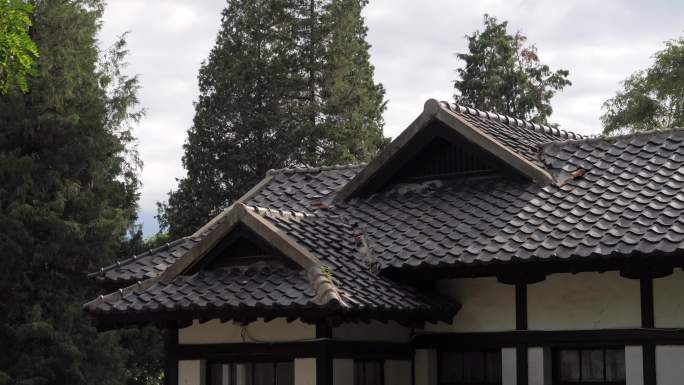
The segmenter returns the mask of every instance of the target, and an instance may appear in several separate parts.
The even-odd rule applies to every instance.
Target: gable
[[[250,265],[259,262],[278,262],[289,266],[296,267],[295,263],[269,244],[259,235],[249,228],[239,223],[235,228],[213,247],[201,261],[184,273],[185,275],[189,275],[201,270],[214,270],[226,267]]]
[[[452,179],[472,177],[514,174],[519,174],[505,165],[493,156],[456,133],[449,138],[439,134],[434,137],[414,154],[405,160],[404,164],[388,180],[387,185],[416,182],[439,179]],[[439,121],[432,124],[440,125]]]
[[[497,172],[507,175],[518,175],[543,185],[553,183],[554,179],[546,169],[517,152],[509,145],[502,143],[501,139],[468,121],[450,109],[448,105],[431,99],[426,102],[423,113],[405,130],[373,159],[370,163],[337,193],[335,201],[340,202],[356,196],[366,196],[376,192],[387,186],[389,182],[409,178],[431,179],[446,173],[452,176],[466,175],[470,172]],[[436,138],[446,140],[451,146],[446,145]]]

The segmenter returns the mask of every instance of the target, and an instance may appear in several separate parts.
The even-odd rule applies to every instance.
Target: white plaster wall
[[[416,349],[414,357],[414,374],[415,378],[414,385],[437,385],[437,354],[435,350],[431,349]]]
[[[644,385],[643,366],[643,350],[641,346],[625,346],[625,365],[626,385]]]
[[[412,372],[411,361],[407,360],[386,360],[384,363],[384,385],[412,385],[411,376]],[[351,382],[347,384],[354,384]]]
[[[547,276],[546,280],[535,284],[528,285],[528,329],[533,330],[563,330],[586,329],[623,328],[639,328],[641,323],[640,306],[640,294],[639,281],[621,277],[617,271],[602,273],[556,274]]]
[[[228,343],[255,342],[247,338],[244,342],[241,337],[241,325],[230,322],[222,323],[218,320],[212,320],[201,324],[196,320],[191,326],[179,330],[179,344],[209,344]],[[287,323],[284,318],[279,318],[266,323],[262,320],[258,320],[247,325],[247,330],[250,336],[256,340],[260,341],[277,342],[292,341],[315,338],[315,326],[303,323],[298,321]]]
[[[532,347],[528,349],[528,375],[529,385],[551,385],[552,381],[552,360],[551,349],[547,347]]]
[[[375,321],[368,323],[351,323],[343,324],[333,329],[332,334],[334,339],[351,340],[382,341],[387,341],[400,342],[409,341],[411,337],[411,330],[394,322],[383,323]]]
[[[350,385],[354,383],[354,363],[353,359],[333,359],[333,385]]]
[[[656,381],[657,385],[681,385],[684,381],[684,346],[656,346]]]
[[[295,359],[294,362],[295,380],[295,384],[300,385],[316,385],[316,358],[305,358],[303,359]]]
[[[501,348],[502,362],[502,385],[517,385],[516,353],[516,348],[512,347]]]
[[[673,274],[664,278],[654,279],[653,283],[654,295],[654,304],[655,326],[662,328],[680,328],[684,327],[684,273],[680,270],[676,270]]]
[[[502,284],[492,277],[484,278],[471,278],[447,280],[438,282],[437,289],[463,306],[454,318],[453,324],[440,323],[427,325],[426,330],[436,332],[474,332],[497,331],[507,331],[515,329],[515,286]]]
[[[182,360],[178,362],[178,385],[204,385],[205,383],[204,362],[199,360]]]

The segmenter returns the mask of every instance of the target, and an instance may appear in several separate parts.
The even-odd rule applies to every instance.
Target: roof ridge
[[[607,135],[603,134],[587,136],[582,139],[553,141],[543,143],[539,145],[542,150],[555,145],[564,145],[579,144],[583,143],[590,144],[602,142],[612,142],[620,140],[636,138],[642,136],[650,136],[659,135],[666,136],[675,132],[680,132],[684,133],[684,128],[677,127],[675,128],[669,128],[660,130],[656,129],[647,131],[637,132],[618,135]]]
[[[253,211],[257,214],[262,215],[267,214],[275,216],[292,218],[291,217],[297,218],[312,217],[317,217],[316,213],[310,213],[291,210],[285,210],[281,209],[258,206],[252,205],[245,205],[245,207]]]
[[[485,111],[470,107],[457,104],[451,104],[443,100],[441,104],[445,107],[454,112],[466,113],[470,115],[488,118],[498,120],[505,124],[528,128],[540,133],[550,134],[556,136],[569,140],[578,140],[586,138],[585,136],[570,131],[564,130],[546,125],[535,123],[521,119],[493,112]]]
[[[137,260],[142,257],[150,255],[162,250],[167,250],[189,239],[190,238],[186,236],[164,244],[155,248],[147,250],[140,254],[134,255],[126,259],[118,260],[111,264],[102,267],[98,270],[94,272],[88,273],[88,277],[100,275],[105,273],[113,269]]]
[[[289,168],[271,169],[267,171],[267,175],[285,174],[300,173],[305,173],[325,171],[334,170],[340,170],[356,168],[364,167],[367,163],[360,163],[356,164],[338,164],[326,166],[312,167],[301,167]]]

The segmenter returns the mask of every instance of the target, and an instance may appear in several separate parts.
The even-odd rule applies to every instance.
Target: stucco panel
[[[473,332],[496,331],[506,331],[515,329],[515,290],[514,286],[502,284],[492,277],[478,278],[454,279],[437,282],[437,289],[463,306],[454,318],[453,324],[440,323],[427,325],[426,330],[437,332]]]
[[[684,378],[684,346],[656,346],[656,373],[657,385],[681,385]]]
[[[640,296],[639,281],[620,277],[618,272],[607,272],[605,273],[555,274],[547,276],[546,280],[528,286],[528,328],[532,330],[562,330],[585,329],[623,328],[640,327],[641,320],[640,309]]]
[[[204,385],[205,380],[204,369],[204,362],[199,360],[182,360],[178,362],[178,385]]]
[[[684,294],[684,272],[677,270],[671,275],[664,278],[654,279],[653,285],[654,293],[654,307],[655,323],[656,327],[669,328],[680,328],[684,327]]]
[[[179,330],[179,344],[208,344],[229,343],[256,342],[260,341],[277,342],[292,341],[315,338],[315,326],[307,324],[298,321],[287,323],[284,318],[279,318],[266,323],[261,320],[250,323],[246,328],[248,335],[244,341],[241,336],[242,327],[238,324],[231,322],[222,323],[218,320],[213,320],[201,324],[196,321],[190,326]]]

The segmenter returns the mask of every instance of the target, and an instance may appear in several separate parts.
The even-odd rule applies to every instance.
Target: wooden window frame
[[[230,365],[231,367],[230,374],[231,372],[231,384],[235,382],[235,365],[243,364],[247,364],[251,365],[251,376],[252,382],[254,382],[256,365],[257,364],[269,363],[274,365],[274,384],[278,385],[277,378],[277,364],[288,363],[292,364],[292,371],[294,376],[294,359],[273,360],[266,358],[264,359],[238,360],[214,360],[206,362],[205,377],[205,385],[211,385],[212,377],[212,371],[211,369],[213,365]],[[293,384],[295,380],[293,377]]]
[[[626,385],[626,372],[624,381],[605,381],[606,375],[606,350],[618,350],[622,349],[624,355],[625,353],[626,355],[625,346],[581,346],[563,347],[561,346],[552,348],[552,385]],[[602,351],[603,367],[603,375],[604,381],[582,381],[582,351],[586,351],[588,350],[598,350]],[[580,377],[579,381],[562,381],[560,378],[560,371],[558,368],[560,351],[574,351],[578,352],[579,364],[579,371]],[[625,371],[626,369],[626,361],[625,363]]]
[[[485,355],[484,364],[484,376],[487,377],[487,364],[486,353],[498,353],[501,360],[502,358],[501,349],[486,349],[474,350],[461,349],[457,350],[439,350],[437,360],[437,384],[440,385],[503,385],[503,372],[500,372],[501,376],[498,382],[476,382],[442,382],[442,367],[443,361],[442,356],[446,353],[462,353],[462,359],[465,360],[465,353],[481,353]],[[503,363],[501,362],[500,368],[502,368]]]
[[[380,384],[383,385],[385,384],[385,375],[384,360],[378,359],[354,359],[354,371],[353,375],[354,379],[354,384],[352,385],[357,385],[356,382],[357,375],[356,374],[357,364],[363,364],[364,375],[366,370],[365,365],[370,363],[373,364],[379,364],[380,368]],[[366,383],[361,385],[367,385]]]

